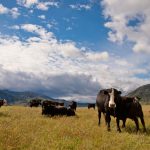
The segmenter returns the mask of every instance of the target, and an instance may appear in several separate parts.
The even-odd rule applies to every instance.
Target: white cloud
[[[132,2],[129,0],[127,0],[122,4],[120,0],[104,0],[102,1],[102,5],[104,8],[104,14],[106,18],[111,18],[105,24],[106,27],[111,29],[112,30],[108,33],[109,37],[109,41],[110,40],[114,42],[120,42],[122,43],[127,40],[133,43],[133,51],[138,52],[146,52],[150,53],[150,32],[149,28],[150,24],[150,15],[149,17],[150,11],[150,1],[148,0],[142,0],[144,1],[136,0],[132,0]],[[133,24],[130,22],[134,22]]]
[[[10,14],[11,14],[13,18],[17,18],[20,14],[18,10],[18,8],[13,8],[10,10]]]
[[[82,9],[86,10],[90,10],[91,9],[91,5],[81,4],[77,4],[75,5],[70,5],[70,8],[78,10],[84,10]]]
[[[50,2],[41,2],[37,4],[37,8],[44,11],[48,10],[50,6],[57,7],[58,9],[59,5],[58,2],[52,2],[54,1]]]
[[[57,2],[56,2],[49,0],[48,2],[48,0],[44,2],[42,2],[39,0],[17,0],[17,4],[23,6],[23,7],[32,8],[33,6],[38,9],[45,11],[49,9],[50,5],[52,7],[59,7],[59,3]]]
[[[100,53],[96,52],[89,52],[91,53],[87,53],[88,60],[89,59],[95,61],[105,61],[109,59],[109,55],[108,52],[98,52]]]
[[[11,9],[10,9],[6,7],[1,4],[0,5],[0,14],[8,14],[12,16],[13,18],[17,18],[20,14],[18,10],[19,9],[15,7]]]
[[[23,26],[22,24],[20,28],[26,30],[26,31],[34,33],[38,35],[43,39],[51,39],[53,37],[53,33],[52,32],[48,32],[42,27],[37,25],[29,24],[23,24]]]
[[[28,7],[30,7],[38,3],[38,0],[17,0],[17,3],[22,6],[30,8]]]
[[[21,28],[17,25],[13,25],[15,26],[12,26],[9,28],[19,30]]]
[[[49,29],[52,28],[53,25],[49,23],[48,22],[47,26]]]
[[[44,19],[46,18],[45,15],[42,15],[38,16],[39,18]]]
[[[122,90],[127,91],[135,88],[139,86],[150,82],[149,78],[145,79],[139,78],[138,75],[147,75],[150,71],[150,62],[147,68],[143,68],[143,65],[147,59],[149,61],[149,57],[145,58],[144,56],[138,55],[138,57],[134,56],[126,59],[109,54],[107,51],[103,51],[99,52],[90,50],[86,50],[86,48],[78,48],[75,42],[67,41],[60,41],[56,39],[53,35],[53,33],[49,32],[44,28],[38,25],[30,24],[24,24],[18,26],[18,25],[11,27],[14,29],[27,31],[35,34],[28,38],[22,41],[19,37],[14,36],[10,36],[0,35],[0,64],[1,68],[0,79],[0,87],[2,88],[22,90],[31,90],[35,91],[39,90],[43,92],[48,93],[52,96],[56,97],[59,96],[60,98],[65,97],[77,99],[81,98],[86,101],[95,99],[97,93],[100,87],[105,88],[115,87]]]
[[[1,4],[0,5],[0,14],[7,14],[9,11],[9,9],[5,7]]]

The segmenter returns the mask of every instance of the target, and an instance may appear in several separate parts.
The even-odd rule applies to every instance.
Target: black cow
[[[143,126],[144,133],[146,130],[144,118],[143,111],[142,112],[142,107],[137,98],[138,97],[121,97],[121,100],[116,100],[116,115],[117,129],[120,133],[121,131],[119,123],[119,120],[123,120],[123,127],[125,127],[125,122],[127,118],[129,118],[133,120],[134,120],[134,121],[136,125],[136,131],[140,130],[139,129],[138,117],[139,117]]]
[[[117,129],[120,133],[121,132],[119,124],[119,120],[123,120],[123,126],[125,126],[125,122],[127,118],[134,120],[136,125],[137,131],[139,130],[139,126],[137,117],[140,117],[144,130],[145,131],[146,131],[144,119],[142,108],[140,104],[136,98],[126,97],[122,97],[120,96],[121,92],[116,90],[117,89],[109,89],[105,90],[102,90],[98,93],[96,102],[97,102],[98,111],[99,117],[99,125],[100,123],[101,112],[103,112],[105,115],[105,120],[107,124],[107,129],[110,130],[110,119],[111,121],[110,115],[116,117]]]
[[[42,102],[42,106],[46,105],[50,104],[48,105],[60,106],[64,106],[64,103],[62,102],[58,102],[47,100],[46,100]]]
[[[116,103],[115,105],[114,99],[119,99],[121,98],[120,93],[121,95],[121,92],[115,89],[103,89],[105,90],[100,90],[97,96],[96,101],[97,106],[98,110],[98,116],[99,122],[98,120],[98,125],[100,125],[101,113],[102,112],[104,114],[105,120],[107,126],[107,130],[110,131],[110,125],[111,117],[109,116],[114,116],[115,118],[116,112],[115,114],[115,109]]]
[[[0,101],[0,107],[3,105],[7,105],[7,100],[3,99],[1,100]]]
[[[57,115],[61,115],[74,116],[75,114],[74,110],[73,110],[69,108],[67,108],[63,106],[56,106],[52,104],[48,103],[44,103],[42,106],[42,115],[48,115],[52,116]]]
[[[95,103],[88,103],[88,109],[93,108],[95,111]]]
[[[37,106],[41,105],[41,99],[32,99],[31,101],[30,99],[29,106],[32,107],[39,107]]]
[[[76,111],[77,106],[77,102],[74,101],[73,100],[69,106],[70,108]]]

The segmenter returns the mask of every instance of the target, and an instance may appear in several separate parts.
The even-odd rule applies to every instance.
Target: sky
[[[95,102],[96,95],[100,89],[111,88],[116,88],[120,90],[125,94],[133,90],[142,85],[149,84],[150,82],[150,0],[127,0],[122,3],[120,0],[33,0],[0,0],[0,85],[0,89],[5,89],[17,91],[28,91],[39,92],[55,98],[63,98],[67,100],[73,100],[85,102]]]

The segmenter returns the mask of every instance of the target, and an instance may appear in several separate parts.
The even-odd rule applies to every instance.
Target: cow
[[[49,100],[45,100],[42,102],[42,106],[49,104],[49,105],[60,106],[64,106],[64,103],[62,102],[57,102]]]
[[[42,115],[51,115],[49,116],[62,115],[60,116],[64,115],[69,116],[74,116],[75,114],[74,110],[70,109],[72,108],[67,108],[63,106],[56,106],[51,103],[45,102],[42,104]]]
[[[95,103],[88,103],[88,109],[93,108],[95,111]]]
[[[70,105],[69,103],[69,108],[73,109],[72,110],[76,111],[77,106],[77,102],[73,101],[72,100]]]
[[[133,98],[129,97],[122,97],[120,96],[121,92],[117,90],[112,88],[113,89],[110,89],[102,90],[98,93],[96,103],[97,101],[99,119],[99,124],[100,126],[100,121],[101,113],[102,111],[105,115],[105,120],[107,124],[107,128],[109,132],[110,128],[110,119],[111,121],[110,115],[116,117],[117,129],[117,131],[121,132],[120,126],[119,125],[119,121],[122,120],[123,122],[123,126],[125,126],[125,122],[127,118],[129,118],[135,121],[137,131],[139,130],[138,117],[140,117],[142,125],[143,125],[144,131],[146,131],[144,119],[143,113],[141,105],[138,101],[136,97]]]
[[[115,111],[116,103],[115,105],[114,99],[120,99],[121,97],[120,95],[121,93],[122,92],[115,89],[103,89],[105,90],[100,90],[98,94],[97,95],[96,102],[98,110],[98,124],[100,127],[101,114],[102,112],[105,118],[105,122],[107,126],[107,130],[110,131],[110,127],[111,117],[109,116],[114,116],[114,118],[116,114]]]
[[[119,123],[120,120],[123,120],[123,127],[125,127],[125,123],[127,118],[134,120],[136,127],[136,132],[138,132],[139,128],[138,118],[140,118],[141,122],[143,126],[143,131],[146,132],[145,121],[144,122],[144,117],[141,104],[139,102],[137,97],[121,97],[121,100],[116,100],[116,119],[117,127],[117,131],[121,132],[120,126]]]
[[[30,99],[29,106],[32,107],[39,107],[37,106],[41,105],[41,99],[32,99],[31,101]]]
[[[5,99],[1,99],[0,102],[0,107],[4,105],[7,105],[7,100]]]

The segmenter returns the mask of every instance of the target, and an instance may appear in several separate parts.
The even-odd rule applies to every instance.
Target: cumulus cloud
[[[9,89],[24,90],[40,91],[50,96],[69,99],[70,98],[75,99],[81,99],[85,101],[89,100],[94,102],[97,93],[100,88],[106,88],[115,87],[122,90],[127,91],[135,88],[139,86],[150,82],[150,78],[143,79],[138,77],[138,75],[147,75],[150,71],[150,64],[147,63],[147,68],[142,67],[141,63],[146,63],[144,62],[150,58],[145,58],[140,55],[139,58],[131,57],[127,59],[115,56],[111,54],[106,51],[96,51],[88,50],[83,47],[78,47],[76,43],[71,41],[60,41],[56,39],[53,33],[49,32],[41,26],[33,24],[23,24],[19,25],[12,26],[12,30],[23,30],[26,32],[31,32],[32,36],[27,38],[22,41],[18,36],[12,36],[0,35],[0,66],[1,70],[0,77],[0,87]]]
[[[53,33],[51,32],[46,31],[44,28],[38,25],[30,24],[22,24],[20,27],[20,28],[29,32],[30,32],[34,33],[38,35],[43,39],[51,39],[53,37]]]
[[[117,0],[112,1],[110,0],[103,0],[102,3],[101,3],[104,9],[104,11],[103,11],[106,18],[108,18],[108,20],[105,24],[105,27],[110,28],[111,30],[108,34],[110,40],[114,42],[119,42],[123,43],[125,41],[129,41],[133,43],[133,51],[136,52],[145,52],[150,53],[150,36],[149,32],[150,20],[150,15],[149,17],[150,11],[150,1],[148,0],[144,0],[142,1],[138,0],[134,0],[131,2],[130,0],[126,0],[122,5],[121,1]]]
[[[15,7],[11,9],[10,9],[6,7],[1,4],[0,5],[0,14],[8,14],[12,16],[13,18],[17,18],[20,14],[18,10],[19,9]]]
[[[1,3],[0,6],[0,14],[7,14],[9,12],[8,8],[4,7]]]
[[[49,0],[43,2],[40,0],[17,0],[17,4],[22,6],[25,7],[30,8],[34,7],[41,10],[45,11],[49,9],[49,7],[59,7],[59,3],[58,2],[50,1],[52,0],[47,1]]]
[[[70,5],[70,8],[78,10],[90,10],[91,9],[91,5],[85,4],[78,4],[74,5]]]
[[[59,7],[59,3],[57,2],[52,1],[50,2],[41,2],[37,4],[37,9],[43,10],[44,11],[48,10],[50,6],[57,7],[58,8]]]
[[[20,6],[28,7],[28,8],[38,3],[38,0],[17,0],[17,4],[22,5]]]
[[[104,60],[105,61],[109,59],[109,55],[108,52],[98,52],[100,53],[96,52],[89,52],[91,53],[87,53],[87,57],[91,60],[96,61],[103,61]]]

